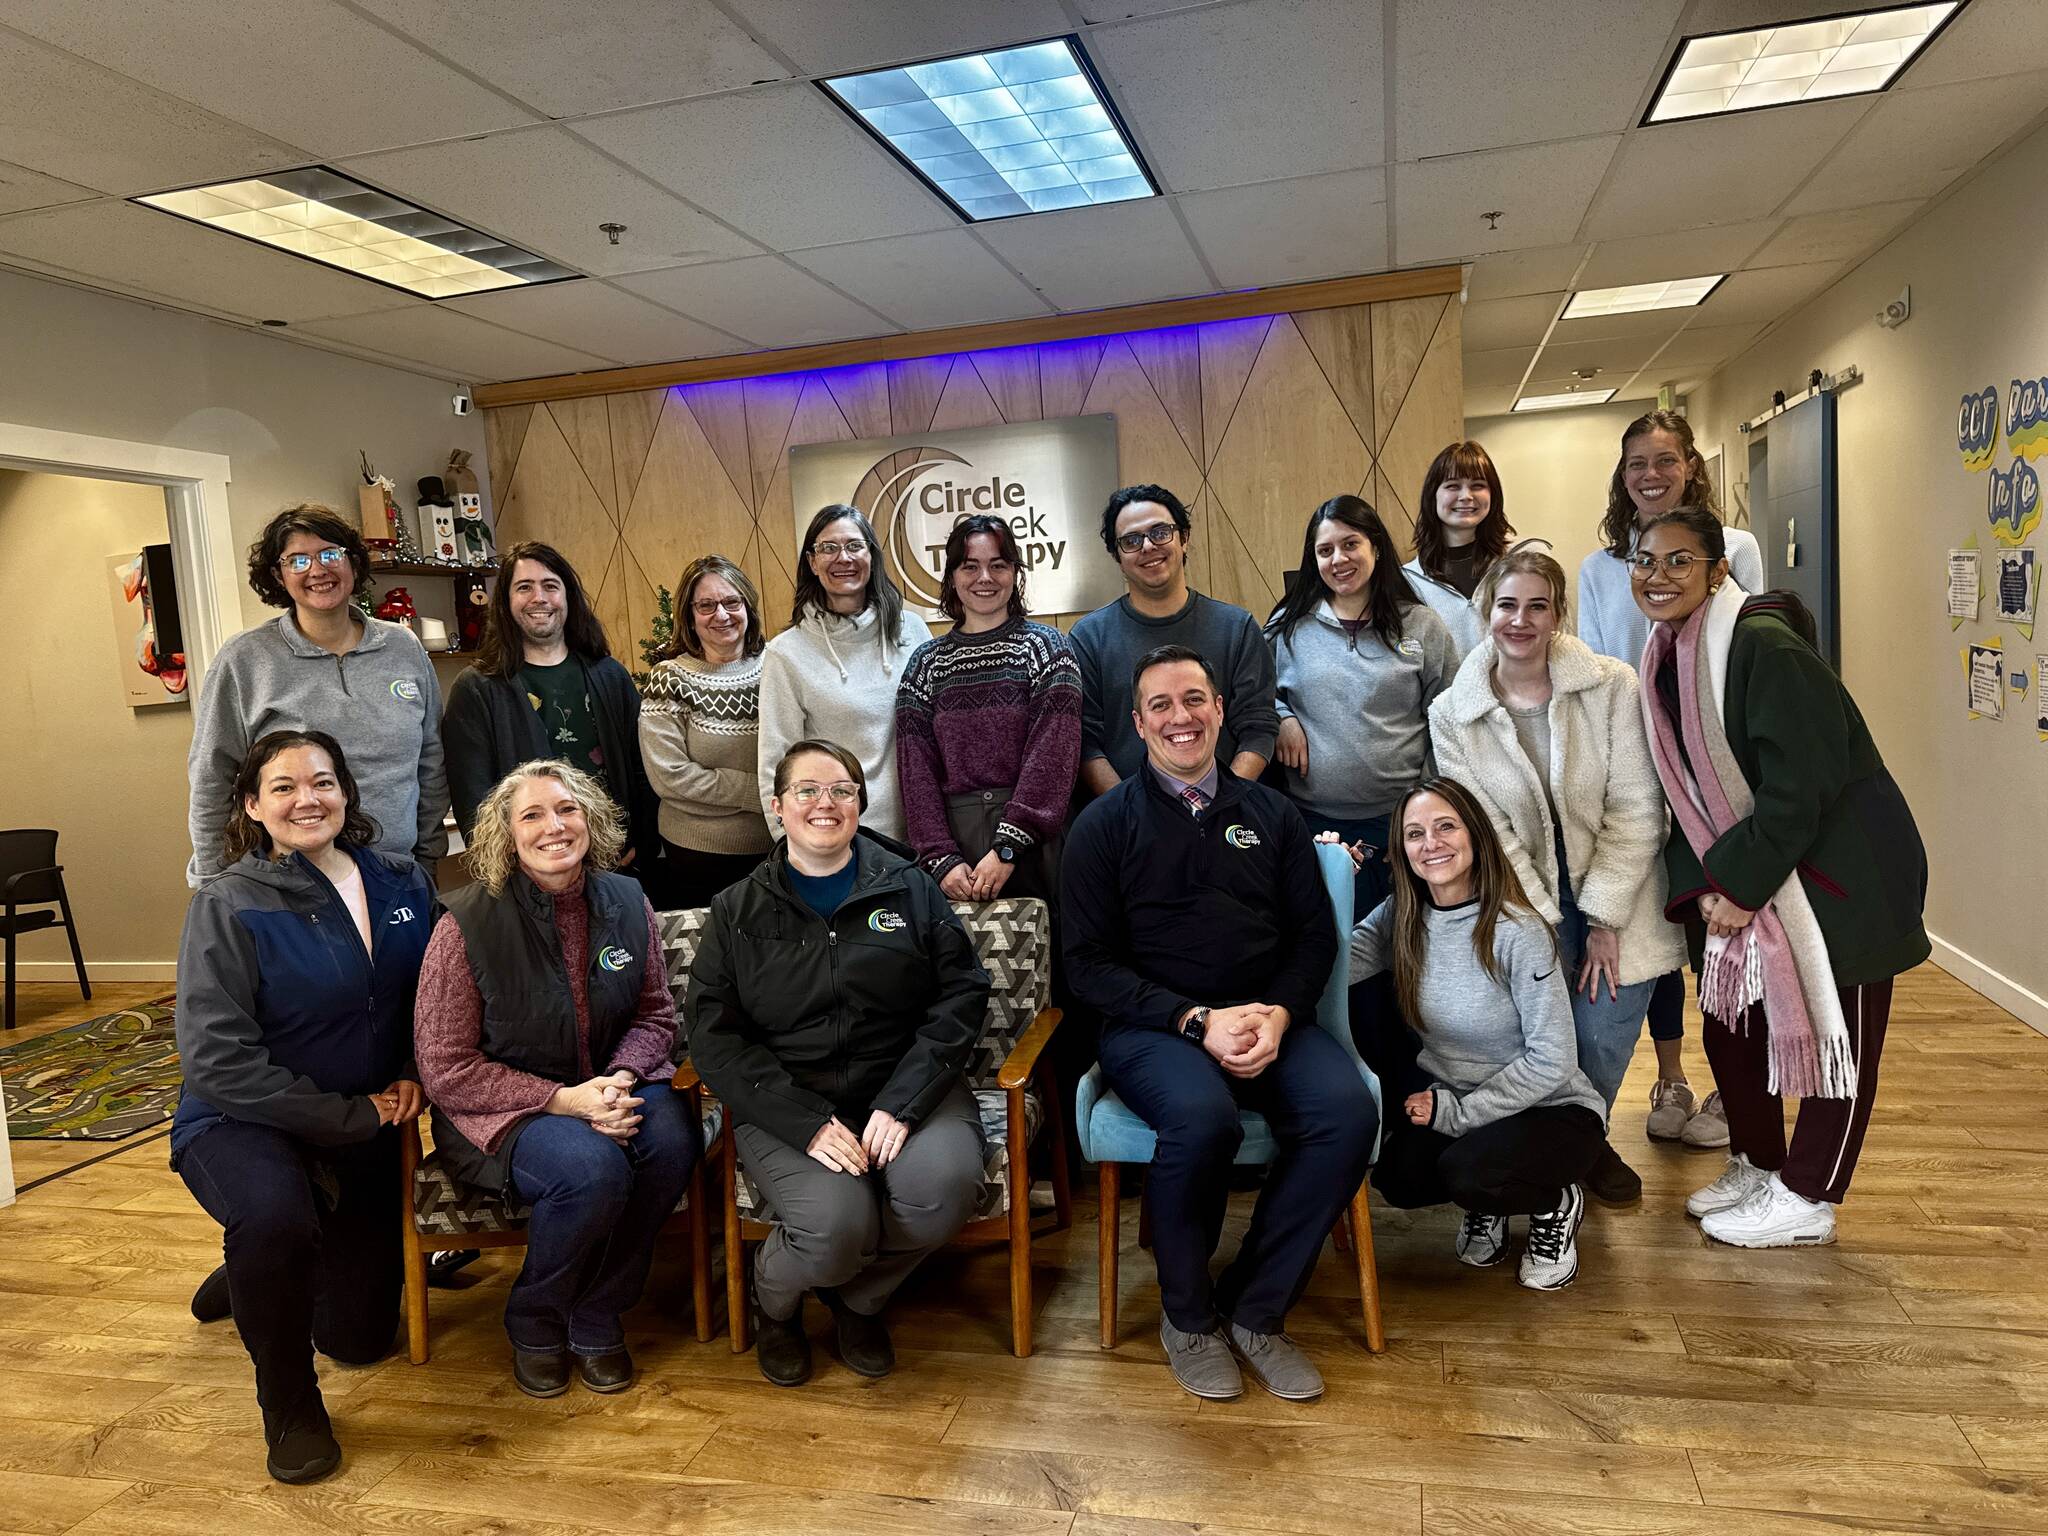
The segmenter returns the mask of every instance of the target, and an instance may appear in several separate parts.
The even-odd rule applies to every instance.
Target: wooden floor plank
[[[1694,1452],[1691,1457],[1705,1501],[1713,1506],[1784,1511],[1934,1526],[1974,1525],[2036,1533],[2048,1528],[2048,1477],[1988,1471],[1980,1467],[1887,1464],[1861,1460],[1723,1452]]]

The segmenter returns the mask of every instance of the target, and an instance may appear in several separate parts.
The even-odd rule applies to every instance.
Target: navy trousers
[[[1277,1332],[1308,1283],[1325,1238],[1367,1174],[1378,1121],[1369,1091],[1344,1050],[1309,1018],[1289,1027],[1275,1061],[1256,1078],[1243,1081],[1229,1074],[1200,1046],[1170,1031],[1120,1026],[1105,1031],[1099,1052],[1104,1072],[1123,1102],[1157,1132],[1158,1147],[1146,1179],[1163,1310],[1176,1329],[1205,1333],[1226,1319],[1254,1332]],[[1212,1283],[1208,1267],[1221,1235],[1228,1200],[1231,1165],[1243,1139],[1239,1108],[1257,1110],[1270,1123],[1279,1147],[1236,1257]]]

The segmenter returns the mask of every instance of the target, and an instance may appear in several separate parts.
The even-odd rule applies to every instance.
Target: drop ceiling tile
[[[1777,228],[1775,220],[1761,220],[1682,231],[1678,233],[1642,235],[1598,242],[1577,281],[1578,289],[1612,287],[1729,272],[1738,269]]]
[[[730,9],[766,44],[782,53],[807,74],[844,73],[890,63],[919,61],[954,53],[1040,39],[1073,30],[1058,0],[1002,0],[998,3],[964,3],[960,0],[746,0],[733,0]]]
[[[1554,144],[1522,147],[1397,165],[1394,170],[1396,220],[1394,257],[1400,265],[1465,259],[1504,250],[1562,245],[1573,237],[1622,139],[1607,136]],[[1499,211],[1498,226],[1490,229],[1482,214]]]
[[[1468,379],[1466,383],[1463,405],[1469,432],[1475,419],[1509,414],[1516,396],[1512,386],[1476,386]]]
[[[677,99],[788,78],[789,70],[750,38],[710,0],[606,0],[601,4],[564,4],[557,0],[358,0],[361,5],[433,50],[554,119]]]
[[[1191,4],[1203,4],[1205,0],[1076,0],[1076,7],[1084,21],[1090,24],[1106,24],[1131,19],[1154,16],[1177,10],[1188,9]]]
[[[1537,351],[1535,347],[1517,347],[1492,351],[1466,352],[1463,359],[1465,386],[1469,390],[1475,387],[1498,388],[1513,391],[1522,379]]]
[[[1712,368],[1735,357],[1755,339],[1763,327],[1755,324],[1695,325],[1681,332],[1652,360],[1648,372],[1662,381]]]
[[[1625,376],[1643,365],[1663,342],[1661,337],[1631,337],[1549,344],[1543,348],[1536,364],[1536,374],[1546,378],[1572,374],[1581,368],[1594,367],[1600,370],[1597,382],[1602,386],[1619,382],[1617,375]]]
[[[94,199],[101,195],[87,188],[0,161],[0,215]]]
[[[1388,266],[1384,169],[1375,169],[1185,194],[1177,198],[1179,209],[1207,261],[1225,288],[1261,286],[1378,271]]]
[[[958,217],[813,86],[802,84],[658,108],[578,124],[576,133],[756,240],[779,251],[960,226]]]
[[[73,0],[4,0],[0,17],[8,25],[176,97],[327,159],[396,144],[482,132],[535,121],[531,113],[333,0],[198,0],[155,14],[126,5],[79,5]]]
[[[1561,320],[1551,335],[1554,342],[1563,342],[1638,337],[1666,338],[1693,319],[1693,307],[1585,317],[1573,320]]]
[[[1870,97],[1810,103],[1696,121],[1657,125],[1633,131],[1616,160],[1607,184],[1580,233],[1595,240],[1756,220],[1773,213],[1870,109]]]
[[[1385,162],[1381,0],[1249,0],[1101,29],[1090,36],[1089,45],[1150,164],[1169,190],[1190,191],[1373,166]]]
[[[121,196],[240,176],[304,162],[308,155],[181,101],[27,38],[0,29],[0,140],[10,161],[43,174]]]
[[[1584,244],[1505,251],[1481,257],[1473,264],[1467,283],[1467,299],[1475,302],[1566,290],[1588,249]]]
[[[951,230],[824,247],[795,254],[790,258],[904,329],[928,329],[1048,313],[1051,307],[965,230]]]
[[[295,321],[312,317],[393,309],[414,302],[408,294],[263,245],[130,203],[110,201],[19,215],[0,222],[0,250],[92,281],[99,280],[252,321],[273,318]]]
[[[1561,0],[1532,6],[1529,0],[1399,0],[1395,21],[1395,158],[1406,160],[1560,139],[1588,133],[1620,133],[1633,125],[1647,85],[1656,78],[1684,0]]]
[[[981,237],[1057,308],[1064,311],[1093,309],[1210,291],[1214,286],[1168,204],[1163,199],[1069,210],[989,223],[980,229]]]
[[[778,257],[756,258],[636,274],[618,279],[618,285],[740,337],[752,347],[771,348],[882,334],[900,329]]]
[[[2039,0],[1971,0],[1922,57],[1913,63],[1900,86],[1913,89],[2048,67],[2048,27],[2043,26]]]
[[[1790,213],[1822,212],[1883,201],[1933,196],[2000,147],[2006,139],[2039,115],[2048,100],[2048,72],[1911,90],[1897,89],[1884,95],[1836,153],[1785,208]]]
[[[1751,256],[1749,265],[1762,268],[1822,261],[1843,261],[1862,257],[1898,231],[1926,205],[1918,200],[1907,200],[1799,216],[1787,221],[1773,238]]]
[[[1463,345],[1470,351],[1482,352],[1512,347],[1532,346],[1542,342],[1566,296],[1562,291],[1503,299],[1467,302],[1463,317]]]
[[[512,330],[633,365],[746,351],[743,340],[595,281],[568,281],[522,289],[511,289],[445,300],[443,305]]]
[[[757,254],[761,248],[621,166],[563,128],[546,128],[412,148],[343,163],[340,169],[580,271],[604,276]],[[598,226],[609,221],[628,226],[615,247]]]
[[[1770,323],[1817,294],[1843,272],[1843,263],[1826,261],[1774,268],[1748,270],[1731,275],[1696,311],[1700,323],[1708,325],[1751,322]]]
[[[478,383],[593,370],[612,366],[613,360],[522,335],[434,304],[415,303],[391,312],[319,320],[294,329],[394,358],[402,359]]]

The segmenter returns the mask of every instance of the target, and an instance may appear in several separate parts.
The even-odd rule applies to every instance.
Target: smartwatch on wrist
[[[1006,841],[996,843],[994,849],[1000,861],[1005,864],[1013,864],[1018,856],[1016,846]]]
[[[1179,1026],[1179,1031],[1183,1037],[1198,1045],[1203,1043],[1211,1010],[1205,1006],[1198,1006],[1186,1013]]]

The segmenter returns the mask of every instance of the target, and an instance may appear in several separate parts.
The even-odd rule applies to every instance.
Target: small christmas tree
[[[635,685],[644,690],[648,683],[652,667],[670,655],[675,633],[675,617],[672,593],[664,586],[657,586],[657,608],[652,620],[650,637],[637,642],[646,668],[633,674]]]

